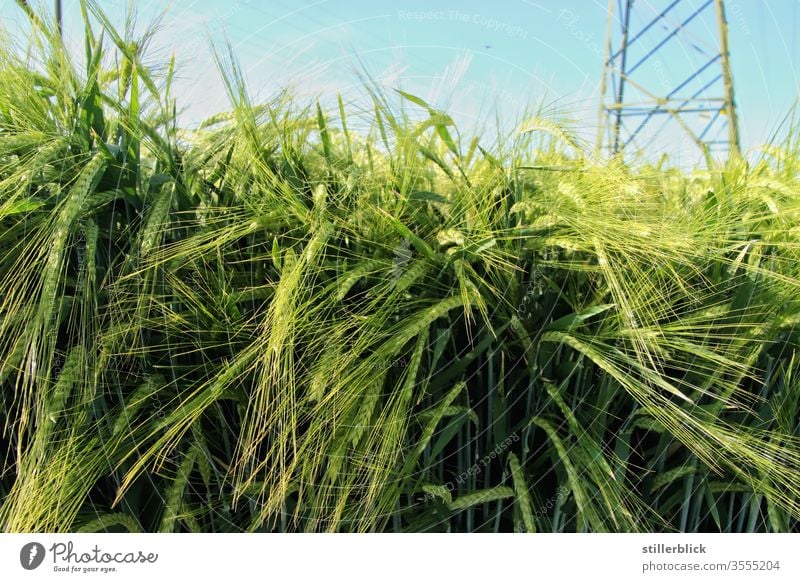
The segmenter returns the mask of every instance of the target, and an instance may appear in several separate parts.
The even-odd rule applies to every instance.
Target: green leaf
[[[449,200],[443,195],[428,191],[413,191],[409,196],[409,200],[419,201],[434,202],[444,204],[449,204]]]
[[[45,205],[45,201],[28,198],[28,199],[19,200],[0,206],[0,218],[16,214],[30,212],[39,208]]]
[[[453,416],[450,420],[438,433],[438,437],[435,442],[430,451],[430,458],[437,459],[447,446],[457,434],[469,417],[466,412],[460,412]]]
[[[422,99],[416,96],[395,88],[395,91],[407,100],[426,109],[431,115],[438,113],[429,104]]]
[[[614,304],[603,304],[590,307],[585,309],[579,313],[573,313],[558,319],[547,325],[544,329],[548,331],[563,331],[567,332],[572,331],[578,327],[589,318],[609,310],[615,306]]]
[[[439,257],[431,247],[426,242],[416,235],[398,219],[381,208],[376,209],[382,214],[387,217],[396,230],[405,238],[422,254],[431,261],[438,262]]]
[[[318,101],[316,105],[317,113],[317,119],[320,132],[320,136],[322,143],[324,156],[329,165],[333,164],[331,142],[324,113]]]
[[[456,156],[460,156],[458,148],[449,131],[446,126],[441,124],[437,124],[436,129],[437,133],[447,146],[450,151]]]

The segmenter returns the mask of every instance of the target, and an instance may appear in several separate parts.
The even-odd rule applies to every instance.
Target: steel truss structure
[[[704,154],[721,151],[738,156],[740,151],[739,135],[728,41],[728,28],[723,0],[609,0],[597,144],[597,148],[615,156],[630,148],[643,149],[649,146],[644,134],[660,121],[659,131],[669,123],[676,123]],[[666,63],[672,73],[678,70],[678,81],[667,80],[663,72]],[[714,11],[713,26],[708,25]]]

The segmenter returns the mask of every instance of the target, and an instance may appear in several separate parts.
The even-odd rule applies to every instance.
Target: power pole
[[[739,134],[728,40],[728,29],[723,0],[619,0],[609,0],[606,42],[597,143],[597,149],[616,156],[627,150],[646,150],[654,144],[653,139],[670,125],[678,127],[681,134],[689,137],[704,155],[721,151],[733,156],[740,156]],[[712,10],[717,14],[710,20]]]
[[[57,29],[59,36],[63,36],[62,27],[63,23],[62,10],[62,0],[55,0],[55,12]]]

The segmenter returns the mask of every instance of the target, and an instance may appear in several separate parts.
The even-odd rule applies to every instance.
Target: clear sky
[[[227,106],[209,48],[209,37],[221,43],[229,39],[244,68],[252,91],[263,97],[289,84],[303,95],[321,95],[324,101],[337,93],[356,103],[362,94],[358,72],[365,70],[386,87],[401,87],[445,108],[463,123],[491,118],[497,110],[504,121],[513,122],[526,106],[544,104],[548,110],[572,121],[576,130],[590,142],[595,138],[608,0],[511,0],[479,1],[405,0],[398,2],[355,0],[174,0],[170,3],[140,0],[136,4],[141,25],[166,9],[161,31],[153,45],[152,61],[175,52],[182,71],[176,91],[187,108],[183,119],[190,124]],[[751,147],[768,140],[798,96],[798,27],[800,16],[799,0],[735,0],[726,2],[732,63],[744,147]],[[696,21],[642,74],[663,87],[680,83],[683,67],[703,56],[693,47],[714,45],[715,22],[710,9],[702,21]],[[636,0],[637,13],[646,18],[670,4],[667,0]],[[5,25],[12,28],[20,12],[13,0],[0,0],[0,14]],[[80,19],[76,0],[64,0],[67,31],[76,30]],[[126,4],[123,0],[100,1],[115,21],[121,22]],[[678,21],[706,0],[684,0],[669,22]],[[665,33],[657,27],[640,44],[653,46]]]

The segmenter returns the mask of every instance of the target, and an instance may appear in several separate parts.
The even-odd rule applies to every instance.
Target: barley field
[[[93,1],[86,1],[85,54],[70,55],[52,26],[31,11],[31,37],[0,36],[0,527],[4,532],[607,532],[799,532],[800,524],[800,129],[750,157],[688,170],[599,158],[567,128],[534,111],[499,140],[463,134],[448,116],[414,95],[373,90],[370,108],[356,108],[340,96],[337,108],[278,94],[265,102],[252,103],[234,55],[220,49],[217,65],[229,91],[230,109],[191,129],[177,125],[180,108],[171,91],[175,62],[152,63],[145,38],[115,27]]]

